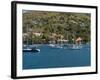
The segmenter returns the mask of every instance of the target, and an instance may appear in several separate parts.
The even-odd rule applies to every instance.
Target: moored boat
[[[69,48],[69,49],[76,50],[82,49],[82,45],[78,45],[74,44],[70,47]]]
[[[55,44],[49,44],[50,47],[55,48],[64,48],[62,46]]]
[[[40,49],[34,48],[27,48],[23,49],[23,52],[40,52]]]

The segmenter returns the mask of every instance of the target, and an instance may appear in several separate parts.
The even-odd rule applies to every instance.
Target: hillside
[[[27,38],[29,38],[29,41],[32,41],[36,43],[40,43],[43,42],[44,39],[46,43],[47,42],[50,41],[50,36],[52,36],[52,34],[61,35],[63,36],[63,39],[67,39],[71,41],[73,38],[76,39],[79,37],[81,37],[85,43],[88,42],[90,42],[90,33],[91,15],[87,13],[77,13],[61,12],[55,12],[39,11],[27,11],[23,10],[23,34],[26,33],[28,34]],[[36,36],[32,34],[34,33],[39,33],[43,34],[40,36]],[[55,40],[59,39],[55,37]],[[25,38],[24,40],[26,40]]]

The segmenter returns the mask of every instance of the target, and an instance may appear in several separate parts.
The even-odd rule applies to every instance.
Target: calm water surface
[[[89,63],[91,62],[90,59],[91,59],[90,54],[91,56],[90,51],[91,51],[89,45],[83,45],[83,48],[82,49],[74,50],[69,49],[65,48],[58,49],[54,48],[49,47],[51,46],[46,45],[42,45],[38,47],[41,51],[38,53],[23,52],[23,69],[33,69],[48,68],[52,68],[67,67],[79,67],[88,66],[92,65]]]

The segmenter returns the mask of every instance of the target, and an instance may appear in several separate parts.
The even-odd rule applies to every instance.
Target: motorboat
[[[34,48],[25,48],[24,47],[23,52],[40,52],[40,49]]]

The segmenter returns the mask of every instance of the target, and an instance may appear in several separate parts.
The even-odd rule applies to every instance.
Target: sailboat
[[[82,47],[81,41],[82,41],[81,37],[78,37],[75,41],[74,39],[72,40],[76,42],[74,43],[76,44],[71,44],[73,45],[69,48],[75,50],[83,48]]]
[[[53,41],[51,41],[49,45],[51,48],[64,48],[62,47],[62,41],[61,41],[62,39],[59,42],[57,41],[57,44],[55,40]],[[60,42],[60,43],[59,43]]]
[[[23,52],[40,52],[40,48],[39,50],[35,45],[34,47],[30,47],[28,43],[28,37],[27,39],[27,43],[24,47],[23,45]],[[27,33],[28,31],[28,25],[27,27]]]
[[[53,43],[51,43],[48,45],[52,48],[63,48],[61,45]]]
[[[55,48],[64,48],[60,45],[62,44],[58,44],[53,43],[49,44],[50,47]]]

